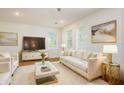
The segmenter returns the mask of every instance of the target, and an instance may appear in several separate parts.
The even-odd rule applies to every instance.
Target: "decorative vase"
[[[41,60],[42,64],[45,64],[45,57],[46,55],[44,51],[40,51],[41,57],[42,59]]]
[[[43,57],[42,59],[42,63],[44,66],[45,62],[45,59]]]

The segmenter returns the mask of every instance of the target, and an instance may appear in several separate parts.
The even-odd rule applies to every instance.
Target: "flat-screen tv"
[[[45,49],[45,38],[37,37],[23,37],[23,50],[36,50]]]

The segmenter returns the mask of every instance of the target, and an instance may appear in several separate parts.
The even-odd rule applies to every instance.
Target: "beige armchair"
[[[19,62],[18,53],[2,53],[1,51],[0,56],[0,85],[2,85],[9,84],[11,79],[11,75],[12,76],[19,65]]]
[[[0,85],[5,85],[10,83],[11,77],[11,55],[10,57],[9,53],[0,53]]]

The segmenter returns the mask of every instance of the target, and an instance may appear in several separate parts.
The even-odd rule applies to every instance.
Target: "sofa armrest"
[[[18,53],[12,53],[11,56],[12,59],[15,60],[19,60],[19,56]]]
[[[102,63],[105,59],[105,57],[98,57],[94,58],[89,58],[88,63],[88,74],[87,74],[89,78],[95,78],[101,76],[101,65]]]
[[[15,70],[19,65],[19,57],[18,53],[12,53],[11,56],[11,71],[12,75]]]
[[[0,62],[0,73],[10,72],[11,70],[11,63],[9,62]]]
[[[88,59],[88,61],[97,60],[103,60],[107,57],[102,56],[104,57],[98,57],[92,58],[92,57]]]

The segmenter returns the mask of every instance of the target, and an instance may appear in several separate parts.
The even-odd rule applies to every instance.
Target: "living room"
[[[34,8],[24,9],[26,8],[18,9],[9,8],[3,9],[1,7],[0,12],[0,61],[0,69],[1,67],[0,74],[0,84],[21,85],[41,85],[48,84],[53,85],[51,84],[58,85],[106,85],[111,84],[109,85],[123,84],[124,78],[124,66],[123,59],[124,61],[123,55],[124,51],[123,46],[124,43],[123,38],[124,33],[123,28],[124,30],[123,23],[124,9],[122,8],[119,9],[115,8],[108,8],[104,9],[100,8],[48,8],[32,9]],[[37,71],[37,66],[39,67],[39,63],[46,66],[47,64],[51,66],[51,73],[47,72],[43,73],[39,72],[39,68]],[[112,70],[111,73],[104,72],[105,69],[101,67],[106,60],[108,60],[104,65],[111,66]],[[11,71],[14,66],[12,68],[12,60],[14,60],[16,66],[13,71]],[[76,58],[80,58],[78,57],[85,59],[85,62],[79,62]],[[2,75],[6,72],[10,72],[10,76]],[[82,65],[84,72],[78,69]],[[111,31],[110,33],[101,30],[111,29],[107,31]],[[4,61],[3,55],[7,56],[7,60],[5,57],[5,63]],[[73,59],[67,59],[69,55]],[[55,76],[50,78],[49,79],[49,75]],[[65,76],[69,77],[66,79],[63,77]],[[71,63],[74,59],[76,62]],[[42,41],[42,45],[38,44]],[[109,55],[111,56],[109,61]],[[87,56],[87,59],[83,58]],[[89,57],[95,57],[92,59]],[[86,62],[90,60],[92,62]],[[96,34],[99,30],[98,35]],[[106,50],[103,48],[107,47]],[[107,53],[108,55],[103,55]],[[36,78],[34,75],[35,72]],[[42,57],[45,56],[46,58]],[[75,53],[75,55],[72,54]]]

